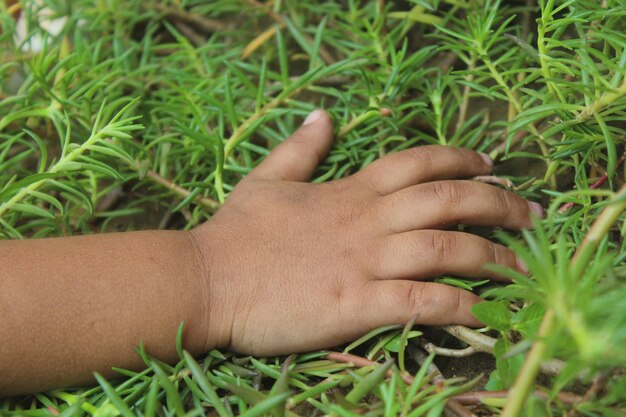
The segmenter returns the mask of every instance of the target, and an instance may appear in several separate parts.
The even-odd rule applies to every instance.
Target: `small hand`
[[[426,146],[405,150],[380,159],[355,175],[325,184],[307,183],[332,144],[332,121],[324,111],[316,110],[300,129],[278,147],[234,189],[227,201],[211,220],[192,232],[206,267],[209,299],[209,346],[227,347],[241,353],[261,355],[283,354],[331,347],[355,338],[379,326],[406,323],[414,316],[419,324],[448,324],[481,325],[470,313],[471,306],[481,301],[480,297],[462,289],[424,281],[444,273],[467,277],[499,279],[498,275],[483,267],[490,263],[520,269],[515,255],[507,248],[471,234],[446,230],[457,224],[499,227],[516,230],[531,227],[531,212],[541,215],[541,207],[505,190],[466,179],[491,173],[492,163],[487,156],[466,149],[438,146]]]

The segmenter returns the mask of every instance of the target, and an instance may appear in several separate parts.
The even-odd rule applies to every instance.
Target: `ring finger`
[[[484,267],[489,264],[494,264],[519,270],[523,272],[523,268],[512,251],[504,246],[492,242],[488,240],[468,233],[433,230],[420,230],[391,235],[383,237],[377,249],[378,257],[372,257],[371,273],[378,278],[387,279],[424,279],[443,274],[449,274],[473,278],[489,278],[497,280],[506,280],[501,275]]]

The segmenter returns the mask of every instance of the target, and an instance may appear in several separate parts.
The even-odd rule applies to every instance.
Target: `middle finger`
[[[457,224],[463,224],[479,226],[501,227],[515,230],[532,227],[531,213],[541,217],[544,211],[538,203],[527,201],[513,193],[490,185],[473,181],[438,181],[409,187],[381,198],[380,210],[385,226],[394,233],[423,229],[444,229]]]

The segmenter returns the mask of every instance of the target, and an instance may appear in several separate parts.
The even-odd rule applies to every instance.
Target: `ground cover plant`
[[[488,327],[476,331],[456,325],[438,328],[391,326],[376,330],[349,345],[328,351],[274,358],[251,358],[215,350],[201,358],[190,358],[178,340],[180,362],[172,366],[158,361],[139,348],[147,370],[138,373],[119,369],[120,379],[77,390],[61,390],[0,401],[0,416],[92,416],[275,415],[391,416],[395,415],[626,416],[626,327],[624,141],[626,130],[626,5],[623,0],[540,0],[536,1],[450,0],[303,2],[291,0],[258,1],[0,0],[0,238],[14,239],[151,228],[189,229],[210,217],[237,182],[298,126],[307,113],[320,106],[331,112],[337,126],[336,143],[314,180],[320,182],[347,176],[384,154],[431,143],[467,147],[489,153],[496,161],[496,176],[477,179],[509,188],[549,208],[535,230],[517,235],[477,231],[511,246],[525,260],[530,276],[508,271],[510,286],[441,276],[440,281],[472,290],[490,299],[473,310]]]

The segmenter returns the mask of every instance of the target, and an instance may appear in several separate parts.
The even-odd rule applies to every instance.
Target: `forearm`
[[[0,396],[85,383],[93,379],[93,370],[111,376],[111,367],[138,368],[143,364],[133,349],[142,341],[149,354],[164,361],[176,361],[175,336],[181,321],[185,321],[184,343],[187,350],[198,355],[208,348],[208,307],[205,295],[208,288],[191,236],[187,232],[147,231],[61,238],[0,242]]]

